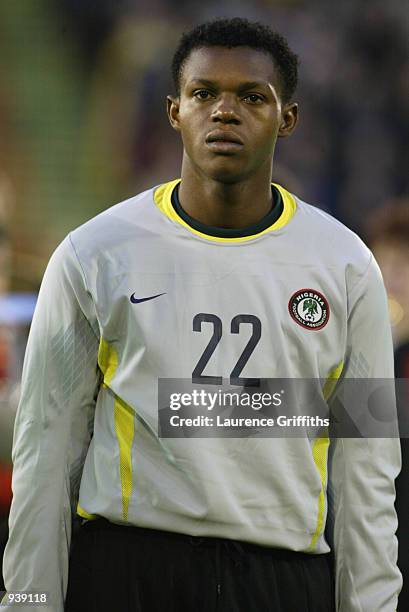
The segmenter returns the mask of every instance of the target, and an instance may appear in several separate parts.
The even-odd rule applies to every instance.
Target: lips
[[[227,130],[218,129],[210,132],[206,138],[206,144],[207,148],[217,155],[221,155],[234,156],[243,149],[244,144],[240,137],[235,132]]]
[[[243,142],[239,136],[235,132],[226,130],[222,130],[218,129],[220,130],[215,130],[209,133],[206,138],[206,143],[208,144],[217,142],[226,143],[234,143],[237,145],[243,145]]]

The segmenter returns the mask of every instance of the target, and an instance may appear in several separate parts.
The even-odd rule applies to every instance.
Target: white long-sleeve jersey
[[[358,237],[330,216],[296,198],[279,186],[283,208],[271,225],[252,234],[233,237],[208,234],[190,225],[172,206],[171,193],[179,181],[172,181],[110,208],[71,233],[56,250],[45,273],[27,347],[13,449],[13,500],[10,517],[10,537],[4,557],[5,584],[9,591],[46,591],[52,599],[48,610],[62,612],[67,583],[72,515],[76,512],[88,520],[100,515],[113,522],[202,536],[216,536],[318,554],[331,550],[324,531],[329,514],[336,565],[336,599],[338,612],[394,612],[402,580],[396,565],[397,552],[394,480],[401,466],[398,439],[258,438],[160,438],[158,434],[158,378],[191,378],[193,372],[228,378],[250,338],[251,326],[242,325],[238,333],[230,333],[231,321],[238,315],[250,315],[260,322],[260,335],[241,372],[241,377],[324,379],[330,376],[357,377],[357,363],[363,364],[367,378],[393,378],[392,348],[384,286],[376,262]],[[213,353],[200,362],[214,330],[210,324],[194,329],[193,321],[199,313],[219,318],[224,328]]]

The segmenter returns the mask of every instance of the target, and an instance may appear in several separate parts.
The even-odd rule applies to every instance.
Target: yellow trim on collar
[[[180,217],[172,206],[171,197],[174,188],[182,179],[177,179],[161,185],[154,191],[154,201],[160,211],[170,219],[185,227],[193,233],[201,237],[215,242],[232,243],[242,242],[250,240],[272,231],[278,230],[287,225],[294,215],[297,207],[294,197],[289,192],[279,185],[274,183],[273,184],[279,191],[282,197],[283,203],[283,211],[279,218],[273,225],[254,235],[241,237],[231,238],[211,236],[193,228]]]

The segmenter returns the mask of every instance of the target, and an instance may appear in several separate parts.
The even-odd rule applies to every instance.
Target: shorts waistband
[[[269,556],[276,559],[287,560],[297,560],[314,561],[318,558],[330,560],[331,553],[322,553],[318,554],[308,553],[286,549],[270,547],[248,542],[224,538],[203,536],[196,536],[175,532],[147,528],[131,525],[125,525],[113,523],[104,518],[100,518],[92,520],[85,521],[80,528],[87,531],[104,531],[104,530],[117,532],[127,537],[131,536],[146,538],[153,538],[159,540],[177,541],[181,543],[186,543],[195,548],[221,547],[225,548],[228,552],[232,552],[237,555],[241,555],[250,552]]]

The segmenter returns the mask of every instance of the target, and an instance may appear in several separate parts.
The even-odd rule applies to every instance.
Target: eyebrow
[[[249,82],[240,83],[238,87],[238,91],[245,91],[250,89],[255,88],[261,87],[268,90],[268,83],[263,81],[253,81]],[[202,84],[209,87],[218,87],[218,84],[216,82],[198,77],[194,77],[190,80],[189,85],[191,85],[194,83]]]

